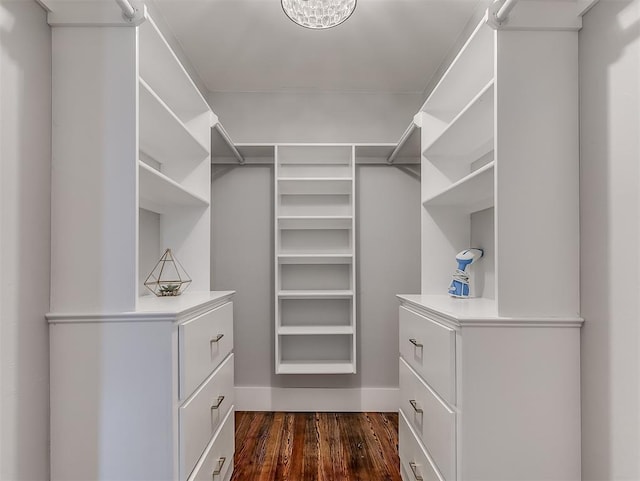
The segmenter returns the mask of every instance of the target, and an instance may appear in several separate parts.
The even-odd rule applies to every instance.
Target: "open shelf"
[[[283,194],[279,196],[278,213],[280,217],[295,216],[351,216],[353,207],[351,200],[351,194],[303,194]]]
[[[209,157],[208,146],[204,145],[194,137],[184,124],[169,108],[163,101],[149,86],[146,82],[140,79],[139,110],[139,136],[140,150],[161,164],[168,163],[179,163],[187,161],[198,162]]]
[[[494,172],[495,160],[484,166],[443,190],[427,198],[423,203],[424,207],[443,206],[457,207],[469,212],[475,212],[493,206],[495,202],[494,195]]]
[[[283,229],[279,231],[279,255],[339,255],[352,254],[352,247],[351,249],[352,238],[350,226],[334,229]]]
[[[353,254],[279,254],[277,257],[279,264],[350,264],[353,260]]]
[[[277,295],[279,299],[343,299],[352,298],[355,293],[351,290],[280,290]]]
[[[280,166],[291,164],[296,165],[343,165],[350,166],[352,161],[352,145],[310,144],[282,144],[278,146],[278,162]]]
[[[494,83],[492,79],[449,124],[443,132],[429,145],[424,149],[424,156],[433,161],[444,159],[459,159],[471,162],[481,157],[493,149],[494,139]]]
[[[278,335],[350,335],[354,334],[354,328],[351,326],[338,326],[318,325],[316,326],[280,326],[278,329]]]
[[[139,162],[139,207],[161,214],[163,214],[176,207],[206,207],[210,204],[207,199],[188,190],[176,182],[165,175],[140,161]]]
[[[210,111],[207,103],[151,18],[147,17],[146,21],[139,26],[139,75],[166,103],[169,107],[182,121],[186,122],[196,116]]]
[[[278,180],[278,188],[281,195],[307,194],[322,195],[345,194],[351,194],[352,188],[352,179],[348,178],[330,178],[314,177],[298,178],[292,177]]]
[[[434,89],[420,110],[449,123],[464,107],[477,92],[493,78],[494,72],[494,30],[481,22],[462,48]]]
[[[336,177],[350,179],[351,177],[351,166],[347,164],[339,163],[332,164],[328,163],[306,163],[302,164],[298,163],[290,163],[279,166],[279,178],[281,179],[305,177]]]
[[[316,263],[313,264],[287,263],[279,265],[279,289],[284,290],[323,291],[344,290],[351,289],[353,269],[351,263]]]
[[[315,362],[305,361],[288,361],[284,362],[280,362],[277,368],[277,374],[351,374],[356,372],[355,364],[351,362],[343,362],[319,361]]]
[[[350,216],[279,216],[277,220],[280,229],[351,229],[353,218]]]

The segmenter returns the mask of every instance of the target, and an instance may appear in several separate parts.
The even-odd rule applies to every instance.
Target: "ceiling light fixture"
[[[357,0],[281,0],[282,7],[286,15],[294,22],[303,27],[313,29],[325,29],[337,26],[349,18],[355,9]]]

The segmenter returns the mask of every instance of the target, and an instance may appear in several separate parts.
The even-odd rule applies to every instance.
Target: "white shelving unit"
[[[199,479],[233,457],[233,292],[210,292],[210,231],[211,145],[212,126],[222,133],[217,118],[142,5],[134,22],[125,21],[116,2],[91,2],[79,12],[67,2],[49,2],[53,44],[52,273],[51,311],[47,316],[50,326],[51,378],[51,479]],[[142,283],[166,248],[170,247],[193,281],[182,296],[158,298],[148,294]],[[224,481],[231,479],[232,463],[227,462],[219,477]],[[222,400],[212,409],[211,399]]]
[[[347,374],[356,372],[355,253],[355,188],[354,145],[313,145],[285,144],[275,146],[275,191],[276,221],[275,225],[276,345],[275,371],[279,374]]]
[[[400,460],[403,478],[452,480],[539,479],[559,480],[580,479],[580,361],[578,181],[578,34],[583,10],[573,2],[519,2],[503,26],[492,24],[494,3],[425,102],[413,123],[421,127],[422,279],[421,295],[399,295]],[[483,248],[486,255],[471,267],[471,280],[477,298],[457,299],[447,295],[458,252],[471,247]]]
[[[571,59],[574,46],[567,33],[544,27],[531,30],[531,25],[521,28],[513,24],[504,30],[495,30],[481,21],[421,108],[422,144],[422,200],[423,206],[422,295],[444,294],[456,265],[454,258],[457,252],[469,247],[483,247],[487,256],[471,267],[475,277],[487,279],[484,290],[477,294],[496,303],[496,312],[503,316],[569,316],[578,314],[577,256],[577,142],[572,133],[576,131],[576,85],[572,82],[575,72],[561,62],[560,53]],[[492,226],[474,222],[475,214],[491,208]]]
[[[149,18],[139,26],[139,145],[141,161],[139,165],[139,207],[160,214],[160,251],[170,247],[194,281],[189,290],[209,290],[210,218],[209,208],[210,188],[210,162],[211,128],[218,120],[151,18]],[[139,265],[142,278],[151,271],[154,265]],[[142,242],[139,247],[141,251],[149,248]]]

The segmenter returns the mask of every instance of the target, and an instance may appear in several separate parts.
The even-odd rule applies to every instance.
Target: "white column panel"
[[[499,316],[573,316],[579,312],[578,121],[577,32],[497,31],[496,94],[496,257],[497,296]]]
[[[52,276],[51,311],[63,312],[127,311],[134,308],[137,291],[137,221],[138,213],[137,190],[137,46],[135,29],[119,27],[92,28],[74,27],[57,27],[52,30],[53,52],[53,156],[52,179]]]

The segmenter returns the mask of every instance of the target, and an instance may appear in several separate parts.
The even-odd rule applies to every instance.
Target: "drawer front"
[[[191,395],[196,388],[202,383],[233,348],[233,304],[229,302],[217,308],[179,326],[178,332],[179,344],[179,396],[181,400]]]
[[[404,360],[400,359],[399,383],[400,387],[400,407],[405,415],[406,419],[431,455],[434,462],[445,479],[456,480],[456,415],[452,410],[441,403],[420,379],[409,367]]]
[[[439,477],[419,442],[412,432],[402,412],[399,413],[399,452],[402,477],[403,481],[440,481]]]
[[[187,480],[189,481],[224,481],[229,480],[233,471],[234,453],[234,411],[232,408],[227,414],[220,430],[213,441],[208,445],[203,457],[203,461]]]
[[[232,353],[189,401],[179,408],[180,469],[181,473],[180,479],[185,479],[190,474],[199,458],[216,430],[220,425],[234,403],[234,364]]]
[[[424,378],[429,385],[444,399],[452,405],[456,405],[455,390],[455,344],[456,334],[455,330],[434,322],[403,307],[400,307],[399,322],[399,330],[400,354],[417,373]]]

